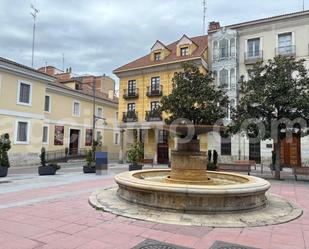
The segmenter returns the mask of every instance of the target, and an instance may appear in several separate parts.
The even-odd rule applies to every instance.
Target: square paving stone
[[[259,249],[259,248],[243,246],[244,245],[234,244],[230,243],[221,241],[215,241],[215,243],[209,248],[212,249]]]
[[[183,247],[177,245],[166,243],[159,241],[147,239],[146,240],[142,242],[131,249],[191,249],[193,248]]]

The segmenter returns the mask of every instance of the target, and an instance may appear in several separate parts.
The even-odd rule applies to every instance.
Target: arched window
[[[231,88],[236,88],[236,79],[235,70],[233,67],[230,71],[230,80]]]
[[[229,79],[228,78],[228,70],[226,69],[222,69],[219,74],[220,83],[220,87],[224,88],[228,88]]]
[[[214,41],[213,46],[213,60],[217,60],[218,58],[219,50],[218,46],[218,42],[216,41]]]
[[[219,51],[220,49],[219,53],[220,59],[228,58],[228,43],[229,43],[227,39],[224,39],[220,41],[219,46]]]
[[[236,56],[236,47],[235,38],[232,38],[230,41],[230,46],[231,56],[234,57]]]

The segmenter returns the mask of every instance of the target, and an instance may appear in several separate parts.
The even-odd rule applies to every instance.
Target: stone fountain
[[[200,151],[200,147],[199,140],[194,139],[189,142],[177,144],[177,150],[172,151],[171,156],[171,169],[156,169],[126,172],[116,175],[115,180],[119,187],[117,191],[118,197],[129,202],[146,206],[188,212],[211,213],[237,212],[247,210],[255,210],[264,207],[267,203],[266,192],[270,187],[270,183],[263,179],[255,177],[231,173],[215,172],[206,171],[207,160],[206,153]]]

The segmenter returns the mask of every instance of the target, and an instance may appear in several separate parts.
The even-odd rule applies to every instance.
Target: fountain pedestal
[[[171,151],[171,173],[166,179],[167,182],[185,184],[213,184],[213,181],[208,177],[206,169],[207,169],[207,160],[205,152],[200,152],[200,145],[199,140],[192,140],[187,143],[177,143],[177,150]]]

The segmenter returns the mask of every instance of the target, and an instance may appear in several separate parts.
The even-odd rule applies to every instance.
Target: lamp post
[[[32,13],[31,11],[30,15],[31,14],[33,18],[33,30],[32,45],[32,59],[31,66],[33,69],[34,63],[34,54],[35,38],[36,23],[36,19],[38,12],[39,14],[39,10],[37,9],[31,4]]]

